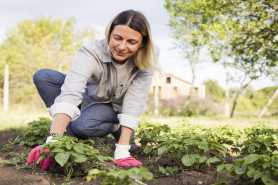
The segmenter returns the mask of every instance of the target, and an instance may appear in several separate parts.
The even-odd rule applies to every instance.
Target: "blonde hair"
[[[111,23],[107,26],[106,31],[106,40],[108,44],[109,42],[111,33],[116,25],[126,25],[135,30],[139,32],[142,36],[143,37],[142,46],[137,52],[134,57],[134,61],[136,66],[141,70],[143,70],[151,68],[156,68],[157,66],[157,60],[158,50],[157,52],[153,43],[150,27],[149,23],[144,15],[140,12],[133,10],[127,10],[120,13],[112,19]]]

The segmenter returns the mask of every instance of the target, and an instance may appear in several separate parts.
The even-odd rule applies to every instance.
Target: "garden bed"
[[[56,142],[46,145],[56,163],[46,172],[42,172],[36,167],[31,167],[26,165],[27,154],[34,146],[43,144],[47,135],[50,124],[50,120],[43,118],[41,120],[30,122],[26,128],[14,129],[0,131],[0,185],[94,185],[213,185],[276,185],[278,181],[277,177],[278,171],[278,129],[268,128],[262,125],[242,130],[238,130],[227,127],[222,127],[210,129],[200,127],[186,124],[177,129],[172,129],[165,125],[145,123],[140,126],[136,137],[141,146],[131,151],[133,155],[144,163],[144,168],[133,168],[128,170],[117,168],[113,165],[111,156],[113,155],[114,139],[109,136],[102,138],[98,138],[87,140],[81,140],[73,137],[65,136],[58,138]]]
[[[58,185],[64,183],[65,185],[65,176],[61,174],[54,174],[51,172],[39,172],[38,170],[34,171],[31,169],[24,169],[24,167],[15,166],[12,164],[2,164],[0,167],[0,185],[54,185],[52,184]],[[189,171],[185,171],[181,173],[174,176],[156,178],[149,182],[145,182],[149,185],[208,185],[214,183],[214,177],[208,172]],[[6,131],[0,131],[0,142],[1,146],[5,146],[10,141],[14,140],[16,136],[16,130],[10,130]],[[10,160],[11,158],[10,152],[14,152],[18,153],[22,152],[22,148],[18,146],[14,145],[14,148],[7,151],[0,150],[0,161]],[[99,184],[96,182],[88,182],[83,178],[79,177],[71,178],[68,184],[77,185],[90,185]],[[146,164],[151,164],[153,163],[143,156],[136,156],[139,158]]]

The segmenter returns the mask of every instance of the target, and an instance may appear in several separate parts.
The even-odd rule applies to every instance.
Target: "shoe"
[[[121,159],[113,160],[114,163],[117,167],[126,168],[139,167],[143,165],[141,161],[137,160],[132,156],[129,157]]]

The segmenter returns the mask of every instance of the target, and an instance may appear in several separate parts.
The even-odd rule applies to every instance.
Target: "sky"
[[[37,19],[41,17],[50,17],[63,19],[65,20],[73,17],[76,21],[76,27],[81,30],[89,28],[97,31],[97,38],[104,38],[104,29],[114,16],[121,11],[128,9],[134,9],[142,12],[146,16],[150,23],[155,44],[159,47],[160,51],[159,61],[163,72],[167,73],[171,73],[188,81],[191,81],[191,72],[187,61],[183,56],[181,51],[175,49],[175,40],[171,37],[172,31],[170,27],[168,26],[169,18],[167,11],[163,6],[164,0],[119,0],[115,1],[111,0],[49,0],[45,1],[33,0],[0,0],[0,43],[4,40],[7,32],[15,27],[18,22],[27,19]],[[203,63],[197,66],[197,83],[200,84],[209,79],[217,80],[223,87],[225,84],[225,70],[219,65],[211,63],[207,53],[203,53],[200,57]],[[263,79],[251,85],[256,89],[266,86],[274,85],[269,79]]]

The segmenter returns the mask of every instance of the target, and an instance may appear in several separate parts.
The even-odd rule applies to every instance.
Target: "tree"
[[[266,105],[265,103],[265,105],[261,110],[258,116],[258,118],[261,118],[268,110],[268,109],[276,98],[278,97],[278,87],[274,92],[270,99],[268,101]]]
[[[34,89],[31,85],[32,74],[38,69],[47,67],[62,70],[67,67],[67,61],[70,55],[72,55],[80,46],[84,39],[93,37],[93,32],[74,33],[74,20],[70,19],[65,21],[56,19],[46,18],[41,18],[37,20],[26,20],[19,23],[16,28],[8,33],[6,38],[0,46],[1,57],[0,62],[1,66],[9,66],[10,76],[10,85],[4,85],[5,87],[10,86],[12,96],[17,98],[18,101],[30,99],[30,95],[34,94]]]
[[[206,93],[212,97],[213,97],[213,99],[219,102],[223,101],[225,96],[225,92],[223,88],[216,82],[218,81],[212,80],[207,80],[206,82],[205,80]]]
[[[252,81],[257,79],[264,75],[268,76],[277,70],[278,46],[278,35],[277,13],[278,7],[274,0],[251,0],[247,1],[235,0],[231,1],[221,0],[173,0],[165,0],[165,6],[170,14],[172,24],[170,24],[173,28],[175,33],[182,38],[184,34],[188,34],[194,37],[195,43],[208,46],[213,59],[218,62],[223,56],[232,59],[222,62],[227,66],[242,71],[244,75],[238,91],[235,95],[230,116],[233,117],[238,98],[249,85]],[[191,32],[186,32],[180,27],[188,27],[190,24]],[[176,36],[179,42],[186,41]]]

